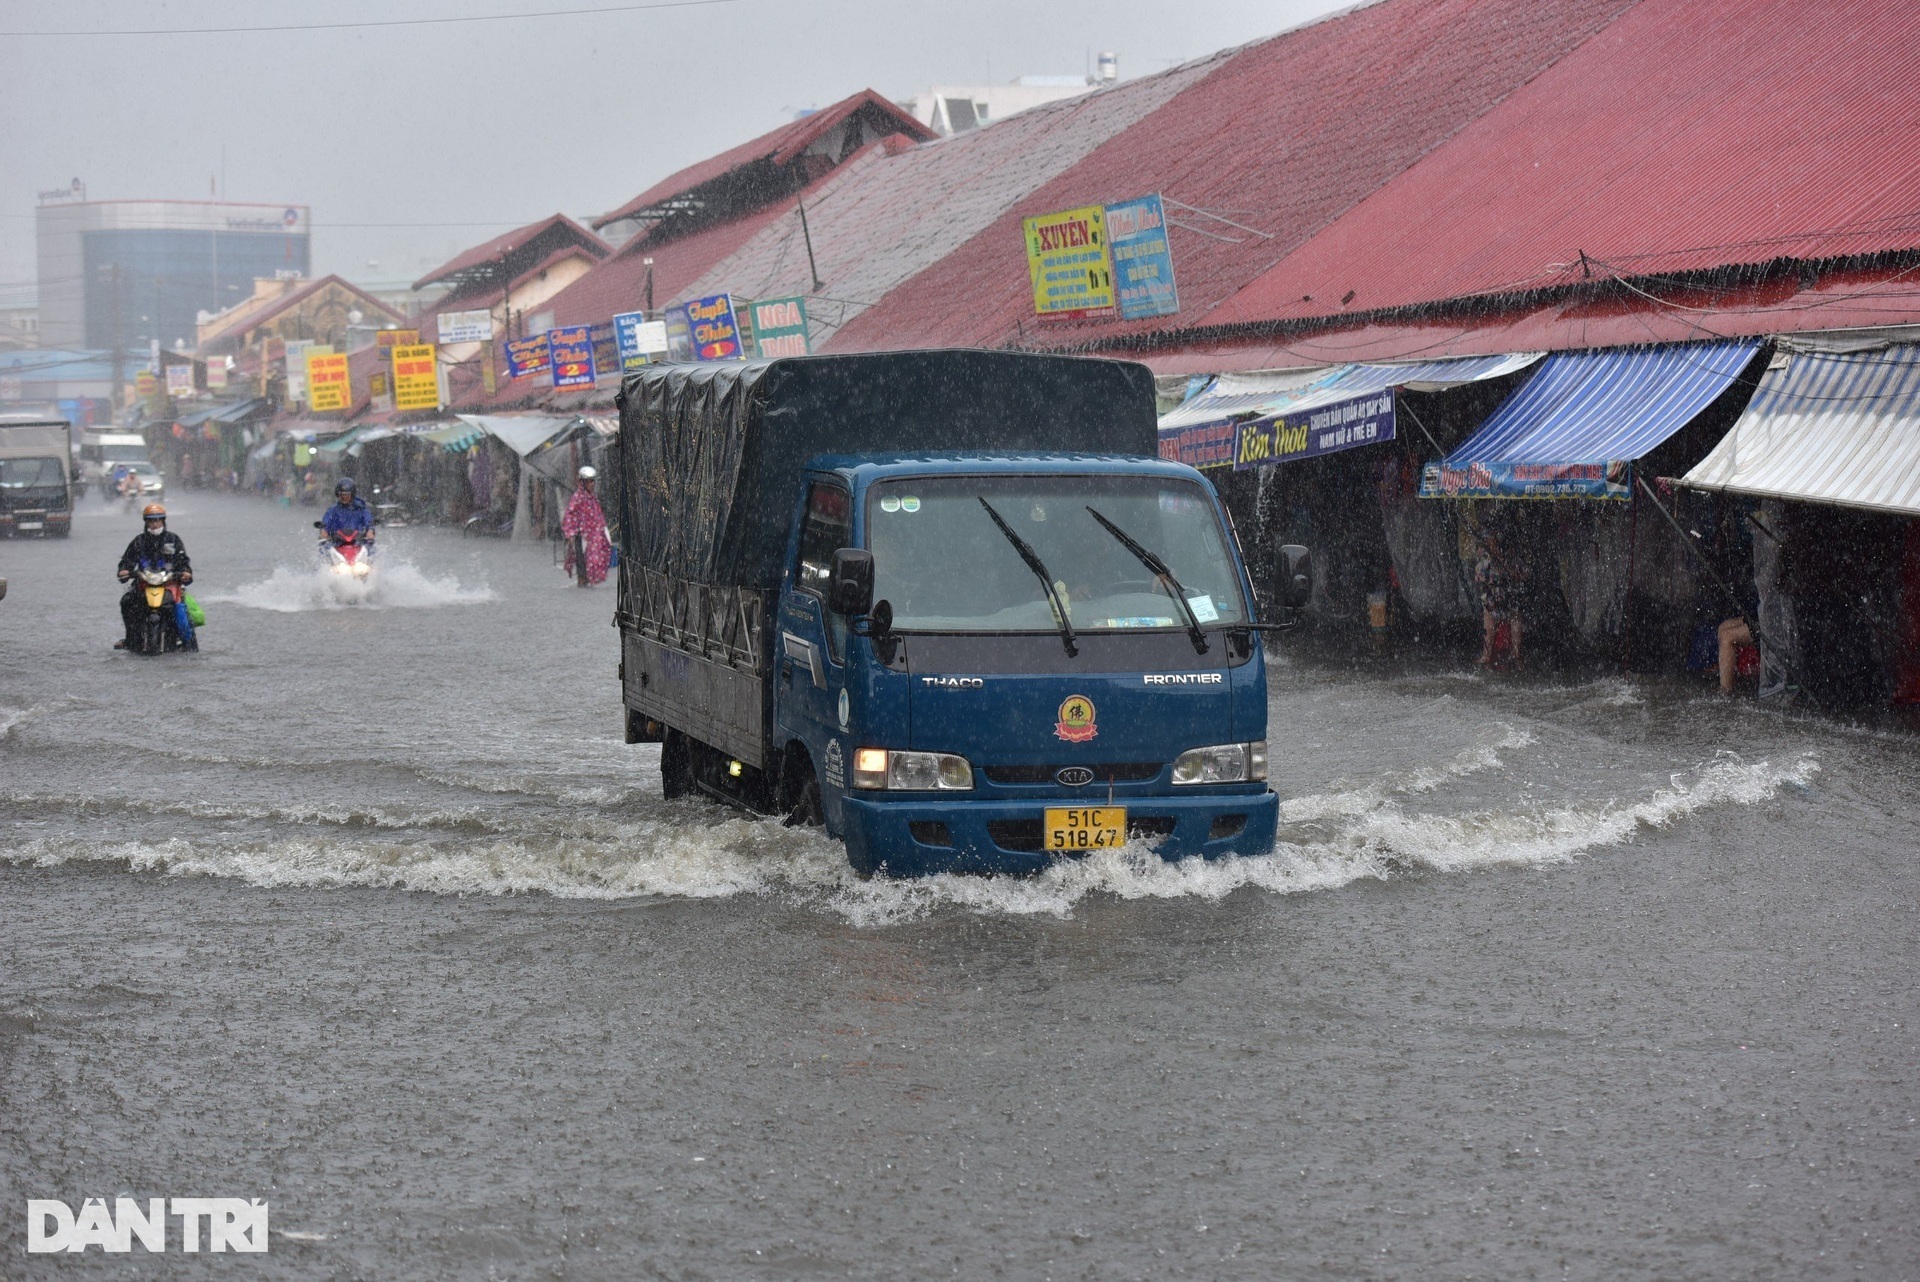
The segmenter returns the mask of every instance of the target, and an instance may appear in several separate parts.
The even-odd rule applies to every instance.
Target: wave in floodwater
[[[1626,842],[1714,807],[1759,805],[1786,788],[1809,785],[1820,767],[1810,754],[1783,766],[1722,755],[1635,802],[1540,804],[1527,809],[1447,815],[1408,811],[1397,797],[1365,789],[1366,805],[1308,797],[1288,801],[1287,823],[1308,812],[1324,821],[1320,832],[1282,839],[1270,856],[1169,863],[1142,843],[1061,864],[1034,878],[935,877],[910,881],[861,881],[850,872],[841,845],[819,833],[737,816],[699,802],[655,802],[646,817],[620,818],[588,814],[558,826],[471,823],[473,816],[443,816],[456,830],[385,832],[367,816],[293,837],[226,833],[145,843],[99,843],[54,835],[23,841],[0,853],[0,859],[24,865],[117,864],[135,871],[236,878],[261,887],[382,887],[450,894],[544,893],[565,898],[774,896],[834,913],[861,927],[911,920],[944,908],[987,914],[1068,916],[1087,897],[1220,899],[1245,887],[1286,894],[1336,888],[1360,879],[1565,863],[1584,851]]]
[[[205,595],[206,604],[228,604],[285,613],[333,609],[414,609],[489,602],[498,598],[486,585],[466,586],[453,576],[431,576],[408,561],[396,558],[379,560],[370,585],[347,583],[320,566],[298,568],[280,564],[267,579],[236,588],[232,593]]]

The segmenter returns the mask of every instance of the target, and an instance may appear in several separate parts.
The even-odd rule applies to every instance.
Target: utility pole
[[[649,320],[653,319],[654,307],[654,259],[649,256],[642,259],[646,268],[644,309]]]
[[[116,413],[123,408],[124,368],[124,354],[123,309],[120,282],[120,266],[116,263],[109,267],[111,286],[112,344],[112,378],[110,399]]]
[[[819,278],[810,234],[810,230],[803,202],[796,198],[800,221],[812,279],[812,292],[817,293],[824,288],[824,282]]]

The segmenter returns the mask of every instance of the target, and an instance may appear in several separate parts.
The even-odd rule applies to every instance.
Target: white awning
[[[499,439],[517,454],[523,457],[577,421],[577,416],[517,415],[483,415],[461,414],[455,416],[462,422],[479,429]]]
[[[1682,479],[1682,484],[1701,489],[1847,506],[1920,516],[1920,344],[1893,344],[1866,351],[1783,351],[1775,357],[1743,415],[1711,452]]]

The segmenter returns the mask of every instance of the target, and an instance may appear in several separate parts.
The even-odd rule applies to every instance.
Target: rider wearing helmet
[[[151,503],[143,509],[143,530],[129,543],[119,563],[117,577],[124,582],[130,581],[136,568],[144,563],[168,566],[177,572],[183,583],[190,583],[193,578],[190,562],[183,541],[166,527],[167,515],[163,504]],[[139,621],[145,615],[145,605],[136,585],[131,584],[120,602],[127,636],[118,646],[123,647],[133,644]]]
[[[334,491],[336,502],[326,509],[322,522],[327,540],[338,543],[344,533],[353,532],[361,543],[370,543],[374,536],[374,525],[372,513],[366,502],[357,496],[354,481],[349,477],[341,477],[337,482]]]

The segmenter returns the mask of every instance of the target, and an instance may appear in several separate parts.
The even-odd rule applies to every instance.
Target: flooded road
[[[242,1263],[209,1256],[27,1256],[25,1198],[266,1197],[274,1236],[249,1273],[303,1277],[1726,1278],[1920,1278],[1920,999],[1920,752],[1911,738],[1774,715],[1675,686],[1441,675],[1387,679],[1275,664],[1270,735],[1283,838],[1272,858],[1171,868],[1132,848],[1029,881],[858,882],[825,838],[659,795],[656,748],[621,744],[611,589],[573,589],[544,548],[400,529],[383,538],[383,583],[368,606],[336,606],[309,573],[311,511],[188,493],[171,504],[210,616],[199,657],[146,661],[115,653],[115,562],[135,522],[88,499],[70,542],[0,544],[0,1038],[0,1256],[5,1277],[199,1275]]]

